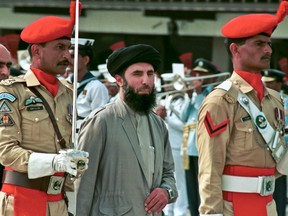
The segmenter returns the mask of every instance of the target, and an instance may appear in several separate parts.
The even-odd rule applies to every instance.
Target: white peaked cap
[[[78,38],[78,44],[81,45],[93,46],[95,40],[94,39],[82,38]],[[75,38],[71,38],[71,44],[73,44],[74,46],[75,42]]]
[[[175,74],[173,73],[164,73],[162,74],[161,75],[161,76],[164,82],[165,81],[173,81],[175,77]]]
[[[104,78],[109,82],[113,82],[112,83],[116,82],[115,78],[111,76],[111,75],[108,71],[107,64],[99,64],[98,66],[98,70],[102,75],[103,73]]]

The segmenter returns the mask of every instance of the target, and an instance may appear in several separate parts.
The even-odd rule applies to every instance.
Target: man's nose
[[[149,83],[151,79],[151,75],[145,73],[144,75],[143,73],[142,79],[142,83],[145,84]],[[154,79],[154,78],[153,77],[153,79]]]
[[[265,53],[273,54],[272,53],[272,47],[271,46],[267,44],[265,47]]]

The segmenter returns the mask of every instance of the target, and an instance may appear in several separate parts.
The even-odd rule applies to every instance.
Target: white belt
[[[275,186],[275,176],[267,176],[249,177],[235,176],[227,175],[223,175],[222,178],[222,190],[225,191],[233,192],[248,193],[257,193],[261,195],[262,196],[267,196],[273,194]]]

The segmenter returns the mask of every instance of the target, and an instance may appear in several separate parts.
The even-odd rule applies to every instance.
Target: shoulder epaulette
[[[63,79],[65,80],[60,80],[60,81],[64,86],[70,90],[74,91],[72,90],[74,90],[73,87],[72,81],[71,83],[69,80]]]
[[[281,95],[279,94],[280,93],[272,89],[268,88],[267,89],[268,91],[270,95],[271,95],[279,101],[283,103],[283,99]]]
[[[219,85],[214,88],[217,89],[221,89],[225,91],[227,92],[223,95],[223,96],[228,103],[236,103],[238,95],[238,87],[237,89],[231,80],[227,80],[223,82]]]
[[[228,80],[226,80],[214,88],[218,89],[222,89],[228,91],[230,90],[233,84],[232,81]]]
[[[27,82],[26,81],[23,77],[25,76],[22,75],[20,76],[14,77],[10,77],[7,79],[2,80],[0,81],[0,85],[4,85],[7,86],[11,85],[15,83],[23,82]]]

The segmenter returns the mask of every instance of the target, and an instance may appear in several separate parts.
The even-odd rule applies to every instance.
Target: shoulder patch
[[[0,126],[13,126],[14,124],[14,122],[12,118],[9,114],[5,113],[6,114],[0,115]]]
[[[7,92],[2,92],[4,93],[0,93],[0,101],[5,99],[13,103],[17,98],[12,94]]]
[[[7,103],[6,101],[3,101],[0,106],[0,112],[1,112],[5,113],[12,112],[11,108],[10,107]]]

